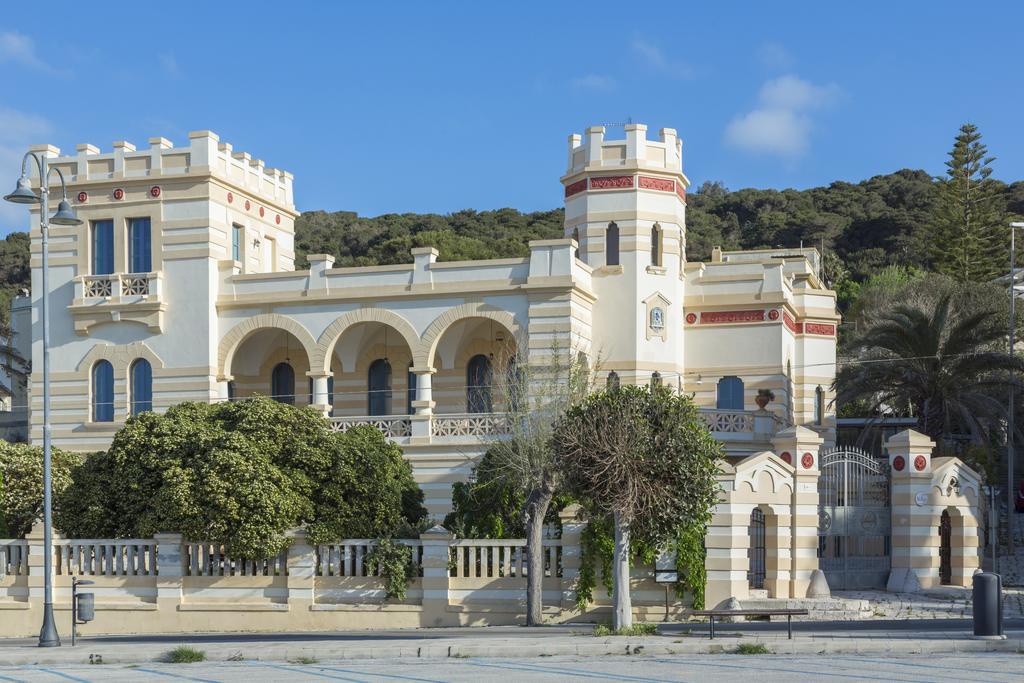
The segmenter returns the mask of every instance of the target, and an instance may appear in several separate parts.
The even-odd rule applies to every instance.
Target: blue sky
[[[1024,55],[1019,46],[1024,4],[1007,2],[709,3],[320,3],[292,2],[48,3],[44,19],[31,3],[11,3],[0,20],[0,169],[0,184],[14,183],[19,155],[29,143],[49,141],[68,151],[85,141],[109,150],[112,140],[127,139],[141,147],[156,134],[186,145],[189,130],[212,129],[236,147],[294,173],[299,209],[355,210],[364,215],[510,207],[531,210],[559,207],[567,135],[597,123],[632,121],[676,128],[684,141],[684,162],[691,181],[721,180],[729,187],[809,187],[838,179],[855,181],[908,166],[939,173],[959,124],[977,123],[995,156],[995,176],[1009,181],[1024,177]],[[22,227],[25,214],[15,207],[0,208],[0,234]]]

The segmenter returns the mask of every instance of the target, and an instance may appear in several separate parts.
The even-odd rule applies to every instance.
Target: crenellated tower
[[[645,124],[627,124],[624,139],[606,139],[604,126],[589,127],[584,137],[576,134],[569,136],[567,173],[561,178],[565,196],[565,234],[578,242],[578,259],[592,269],[593,288],[601,303],[594,308],[592,339],[601,340],[592,350],[605,372],[614,370],[623,383],[647,383],[657,372],[665,382],[676,383],[683,370],[682,308],[683,300],[682,268],[685,261],[685,193],[689,183],[682,169],[682,143],[674,129],[661,128],[658,140],[647,140]]]

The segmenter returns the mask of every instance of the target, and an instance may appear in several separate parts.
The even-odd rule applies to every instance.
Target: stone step
[[[741,609],[807,609],[809,613],[807,618],[813,620],[853,620],[869,618],[874,614],[869,600],[831,597],[818,599],[806,598],[750,598],[740,601]],[[776,617],[783,621],[786,617]]]
[[[768,599],[768,589],[755,589],[751,588],[749,591],[749,599]]]

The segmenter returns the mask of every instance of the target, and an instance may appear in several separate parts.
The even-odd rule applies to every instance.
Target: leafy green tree
[[[705,526],[718,495],[716,459],[722,455],[721,446],[699,420],[697,409],[690,397],[677,395],[664,386],[648,387],[626,386],[589,395],[582,403],[569,409],[555,426],[554,442],[567,487],[593,516],[612,515],[614,527],[614,555],[613,572],[614,600],[613,627],[626,629],[633,623],[629,588],[630,543],[641,543],[654,548],[663,547],[678,537],[679,529],[694,525]]]
[[[4,510],[0,510],[0,538],[8,538],[8,533],[4,511]],[[0,504],[4,499],[4,477],[2,472],[0,472]]]
[[[835,381],[838,406],[859,402],[867,414],[912,413],[920,418],[922,431],[941,444],[954,435],[969,434],[976,443],[989,443],[1006,418],[1006,396],[1011,387],[1019,389],[1019,373],[1024,367],[1024,361],[1006,352],[1006,297],[996,286],[960,286],[945,277],[932,275],[898,289],[887,306],[865,315],[866,323],[860,327],[848,347],[850,361],[842,366]]]
[[[24,444],[11,444],[0,440],[0,477],[4,481],[0,494],[0,517],[4,518],[7,531],[16,539],[28,533],[35,522],[41,518],[43,509],[43,456],[41,447]],[[52,487],[54,498],[54,514],[60,513],[62,493],[71,485],[73,471],[82,461],[82,455],[52,448],[51,457]]]
[[[930,224],[929,235],[935,269],[962,282],[987,282],[1006,270],[1004,265],[1007,252],[1008,232],[1005,221],[1006,209],[1005,199],[1001,195],[1001,187],[990,177],[992,170],[990,165],[995,158],[988,155],[987,146],[981,142],[981,134],[973,124],[963,124],[946,163],[946,177],[939,180],[937,187],[937,201]]]
[[[286,530],[307,523],[314,543],[351,536],[378,537],[391,535],[407,513],[422,516],[421,495],[401,454],[375,430],[367,428],[343,434],[330,433],[322,416],[312,409],[300,409],[260,397],[242,401],[216,404],[182,403],[162,414],[144,413],[130,418],[114,438],[109,451],[91,456],[75,471],[74,484],[65,492],[55,523],[67,535],[83,537],[147,537],[159,532],[178,532],[190,539],[224,544],[231,556],[253,558],[270,557],[287,547]]]

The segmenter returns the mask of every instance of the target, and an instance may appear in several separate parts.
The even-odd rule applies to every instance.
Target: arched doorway
[[[939,572],[941,585],[952,585],[952,521],[948,510],[943,510],[941,514],[939,528],[940,546],[939,550],[940,562]]]
[[[252,333],[242,341],[232,355],[225,371],[229,378],[228,397],[232,399],[241,399],[256,395],[268,396],[279,402],[295,405],[307,405],[308,397],[301,391],[297,379],[305,376],[310,368],[309,357],[301,340],[287,330],[278,328],[263,328]]]
[[[766,549],[765,516],[764,511],[756,507],[751,513],[748,528],[749,543],[748,548],[748,570],[747,575],[749,587],[755,589],[761,589],[765,588],[766,566]]]

